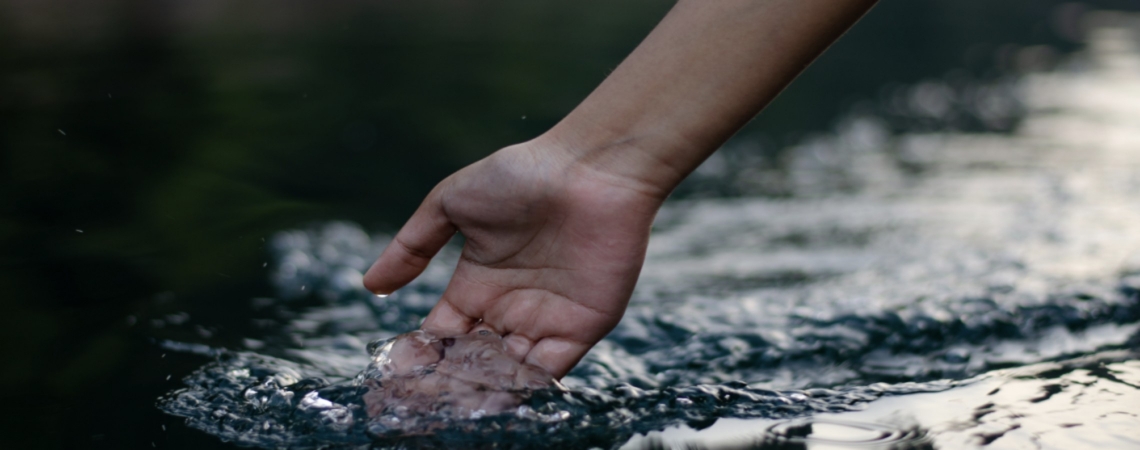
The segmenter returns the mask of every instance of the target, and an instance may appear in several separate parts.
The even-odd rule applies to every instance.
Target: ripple
[[[884,424],[817,418],[805,418],[776,423],[767,428],[762,444],[772,446],[799,444],[814,448],[819,444],[843,448],[876,448],[909,449],[932,448],[927,432],[916,427],[900,428]]]
[[[570,391],[539,391],[526,403],[529,413],[484,417],[413,443],[378,442],[367,436],[360,389],[350,379],[368,364],[364,343],[416,329],[445,289],[459,255],[457,247],[446,247],[417,280],[383,299],[359,286],[360,274],[390,239],[344,223],[278,234],[269,245],[277,258],[271,278],[278,291],[281,329],[245,340],[251,353],[163,341],[164,349],[213,356],[217,359],[184,379],[185,387],[161,399],[158,407],[225,441],[264,448],[357,446],[447,448],[479,442],[502,448],[637,448],[913,448],[1030,445],[1045,437],[1064,448],[1135,446],[1140,379],[1140,215],[1139,97],[1119,94],[1140,91],[1140,75],[1116,71],[1108,57],[1140,61],[1140,51],[1095,51],[1082,71],[1030,75],[1022,81],[1027,116],[1008,134],[914,133],[874,137],[871,147],[846,146],[844,134],[792,150],[793,161],[825,154],[820,167],[797,166],[791,178],[829,182],[836,166],[897,180],[840,193],[828,191],[792,198],[695,199],[669,202],[661,212],[631,304],[621,323],[563,380]],[[900,164],[923,169],[910,174],[898,172]],[[1123,49],[1121,41],[1093,44]],[[186,320],[167,317],[168,327]],[[1120,34],[1092,33],[1107,40]]]

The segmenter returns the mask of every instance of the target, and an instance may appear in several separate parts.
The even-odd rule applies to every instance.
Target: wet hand
[[[422,327],[442,335],[466,333],[478,326],[503,335],[511,355],[561,377],[620,320],[641,268],[653,216],[667,194],[684,178],[783,89],[806,66],[874,4],[875,0],[836,2],[824,0],[723,0],[715,2],[680,0],[656,28],[594,92],[557,125],[535,141],[506,148],[442,181],[432,192],[365,276],[365,286],[377,293],[389,293],[414,279],[457,231],[466,238],[461,260],[448,287]]]
[[[555,140],[540,139],[504,149],[446,178],[432,191],[363,278],[366,288],[379,294],[389,294],[413,280],[457,231],[466,238],[460,260],[448,287],[423,324],[422,328],[438,335],[457,335],[484,328],[503,336],[511,357],[542,367],[560,379],[618,323],[626,307],[642,265],[653,218],[664,197],[663,192],[582,163]]]

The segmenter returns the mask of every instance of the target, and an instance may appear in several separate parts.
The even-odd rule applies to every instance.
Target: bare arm
[[[484,327],[504,336],[512,356],[543,367],[560,378],[617,324],[625,310],[642,265],[654,214],[674,187],[783,89],[793,78],[874,4],[873,0],[681,0],[643,43],[579,106],[550,131],[532,141],[508,147],[450,176],[434,189],[365,276],[365,286],[376,293],[390,293],[414,279],[457,231],[468,239],[454,277],[422,327],[437,333],[457,334]]]
[[[548,134],[566,142],[582,162],[624,178],[643,181],[649,188],[666,194],[785,88],[810,63],[875,4],[873,0],[681,0],[643,43],[577,108]]]

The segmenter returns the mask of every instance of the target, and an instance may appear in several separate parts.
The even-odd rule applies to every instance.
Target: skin
[[[513,410],[525,399],[526,391],[559,385],[551,374],[540,368],[520,362],[507,354],[503,338],[486,329],[450,337],[439,337],[420,330],[398,336],[376,349],[362,384],[369,389],[363,396],[368,415],[388,433],[399,434],[425,433],[445,424],[437,420],[424,420],[425,417],[441,416],[456,419],[469,419]]]
[[[459,231],[467,240],[452,280],[421,328],[440,335],[457,335],[484,329],[502,336],[509,355],[561,378],[618,323],[626,308],[644,260],[650,229],[657,210],[676,185],[777,95],[801,71],[875,4],[874,0],[681,0],[631,55],[603,83],[558,125],[532,141],[504,148],[448,177],[434,188],[363,278],[365,287],[378,294],[389,294],[419,276],[432,257]]]

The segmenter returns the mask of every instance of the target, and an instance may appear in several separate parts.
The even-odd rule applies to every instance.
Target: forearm
[[[573,112],[542,138],[556,141],[569,150],[566,156],[617,180],[635,183],[640,188],[663,198],[684,178],[777,95],[793,79],[874,4],[876,0],[681,0],[634,52]]]

